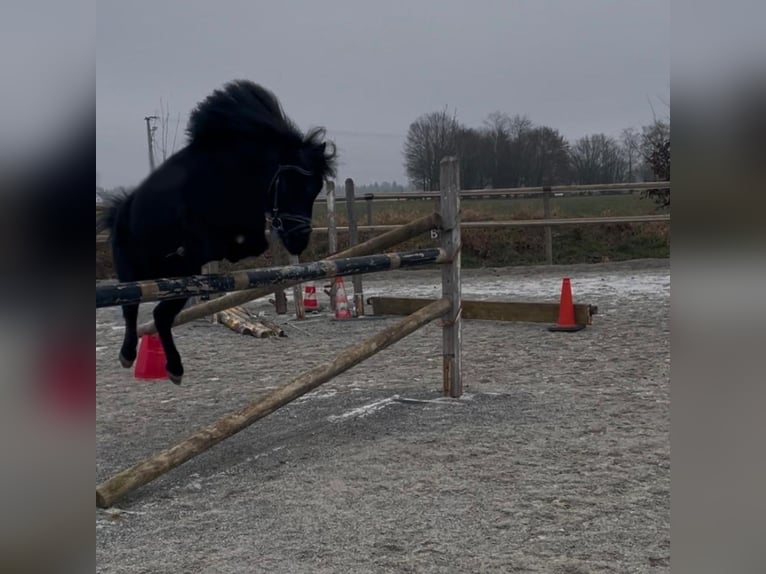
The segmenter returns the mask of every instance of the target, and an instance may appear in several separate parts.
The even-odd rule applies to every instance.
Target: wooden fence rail
[[[528,187],[477,189],[460,190],[461,199],[502,197],[503,198],[531,198],[542,197],[549,192],[557,197],[567,196],[578,197],[621,195],[629,194],[639,191],[658,189],[670,189],[671,181],[658,181],[654,182],[619,183],[582,185],[567,185]],[[441,196],[439,192],[412,191],[414,192],[368,194],[363,198],[368,201],[395,201],[437,199]],[[322,202],[326,199],[321,195],[316,201]],[[336,201],[344,201],[344,198],[337,198]]]
[[[555,227],[573,225],[596,225],[630,223],[671,222],[671,214],[648,214],[642,215],[591,217],[565,218],[518,220],[466,221],[461,223],[461,227],[465,229],[475,228],[526,227],[532,227],[551,226]],[[356,227],[359,232],[379,232],[395,230],[401,227],[401,225],[389,224],[379,225],[361,225]],[[108,235],[102,234],[96,237],[97,243],[108,242]],[[312,232],[321,233],[328,233],[328,227],[314,227]],[[336,232],[348,233],[349,228],[345,226],[336,226]]]

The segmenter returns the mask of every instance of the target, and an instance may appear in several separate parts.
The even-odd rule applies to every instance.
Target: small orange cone
[[[318,302],[316,294],[316,288],[314,284],[310,283],[305,286],[303,304],[304,304],[304,308],[307,312],[318,311],[319,309]]]
[[[157,334],[142,335],[139,346],[138,354],[134,371],[134,378],[142,380],[155,380],[168,378],[166,370],[166,359],[161,342]]]
[[[335,319],[350,319],[352,316],[349,309],[349,305],[344,286],[343,279],[342,277],[335,277],[335,283],[337,288],[336,293],[336,306]]]
[[[586,325],[579,325],[575,323],[575,315],[572,295],[570,278],[563,278],[560,300],[558,322],[553,326],[548,327],[548,330],[554,332],[575,332],[584,329]]]

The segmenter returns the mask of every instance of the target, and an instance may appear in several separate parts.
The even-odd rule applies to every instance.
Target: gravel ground
[[[382,572],[541,572],[564,574],[599,572],[670,572],[669,331],[670,266],[665,260],[545,268],[531,267],[464,271],[463,297],[527,301],[557,301],[562,276],[571,276],[575,301],[599,306],[593,325],[578,333],[549,333],[542,324],[464,322],[464,398],[441,400],[441,331],[433,323],[121,501],[114,510],[96,510],[97,563],[99,573]],[[181,388],[166,381],[141,382],[119,367],[117,353],[122,333],[119,309],[97,310],[97,482],[176,441],[396,320],[388,317],[335,323],[326,314],[298,323],[285,316],[275,317],[267,301],[249,305],[285,326],[288,338],[260,340],[235,334],[224,327],[200,321],[175,330],[187,373]],[[439,274],[433,271],[407,271],[365,276],[365,294],[426,296],[439,294]]]

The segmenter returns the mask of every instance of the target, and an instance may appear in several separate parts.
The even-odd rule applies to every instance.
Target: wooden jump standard
[[[441,203],[443,227],[441,256],[445,269],[442,279],[443,298],[427,305],[406,318],[362,342],[348,348],[333,360],[309,370],[268,395],[222,418],[173,447],[147,459],[119,473],[96,487],[96,502],[98,507],[105,508],[112,505],[123,496],[159,477],[257,421],[400,340],[436,318],[444,317],[444,394],[457,398],[462,394],[460,347],[461,336],[460,277],[459,169],[458,158],[450,157],[441,161],[442,186]],[[226,297],[222,297],[208,303],[215,303]],[[362,248],[364,243],[355,247]]]

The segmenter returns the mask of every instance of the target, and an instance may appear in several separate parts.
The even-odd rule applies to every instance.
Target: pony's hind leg
[[[175,346],[172,335],[171,329],[173,322],[178,314],[183,308],[188,298],[161,301],[154,309],[153,314],[156,328],[166,356],[166,370],[169,378],[174,384],[181,385],[182,377],[184,372],[180,356]]]
[[[137,352],[136,350],[138,341],[137,332],[137,321],[139,304],[122,305],[124,321],[125,321],[125,332],[122,346],[119,355],[120,364],[125,368],[130,368],[135,360]]]

